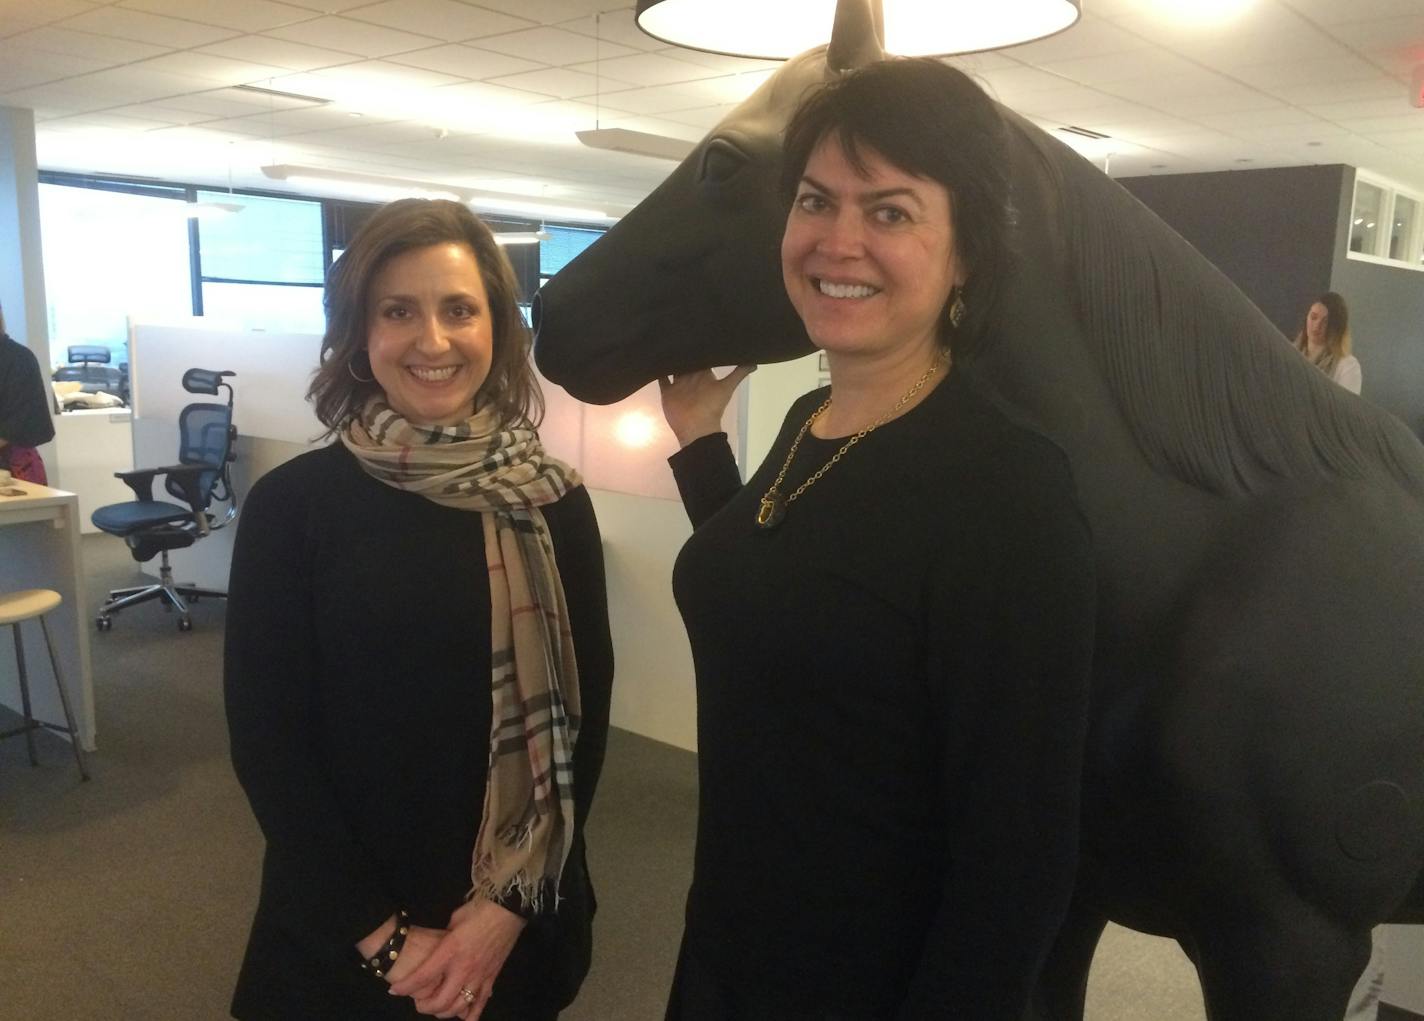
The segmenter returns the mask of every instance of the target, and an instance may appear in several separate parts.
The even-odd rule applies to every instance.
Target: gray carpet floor
[[[0,1020],[223,1019],[257,888],[261,839],[229,766],[221,700],[220,661],[224,607],[218,600],[194,606],[194,631],[179,635],[173,617],[150,605],[117,616],[112,633],[92,635],[99,751],[91,759],[92,781],[81,785],[67,747],[57,735],[40,735],[41,766],[29,767],[22,738],[0,743]],[[606,771],[589,826],[590,865],[600,896],[594,968],[577,1003],[564,1015],[565,1021],[657,1021],[675,957],[695,826],[695,757],[687,752],[617,730],[611,736]],[[1104,937],[1090,983],[1088,1021],[1202,1021],[1204,1015],[1193,969],[1174,944],[1113,927]],[[121,543],[104,536],[85,536],[82,545],[93,601],[110,587],[143,582]],[[15,718],[0,710],[0,730]],[[32,668],[44,683],[44,663]]]

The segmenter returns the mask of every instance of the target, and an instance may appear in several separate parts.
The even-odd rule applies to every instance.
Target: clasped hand
[[[701,437],[721,431],[722,416],[736,388],[757,366],[748,364],[738,366],[720,379],[712,370],[706,369],[677,375],[669,379],[658,377],[661,402],[665,419],[682,447]]]
[[[491,901],[475,898],[453,912],[448,929],[435,929],[412,925],[400,957],[388,974],[390,995],[413,997],[417,1010],[429,1016],[474,1021],[480,1017],[491,994],[495,980],[527,921]]]

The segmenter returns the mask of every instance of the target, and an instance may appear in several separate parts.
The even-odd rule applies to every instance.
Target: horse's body
[[[1101,585],[1093,717],[1085,772],[1082,859],[1076,902],[1044,976],[1035,1010],[1040,1019],[1079,1019],[1091,954],[1106,919],[1177,939],[1197,965],[1211,1021],[1338,1021],[1369,952],[1370,927],[1386,920],[1424,922],[1424,449],[1395,420],[1336,387],[1303,361],[1232,285],[1121,189],[1031,125],[1009,114],[1018,261],[985,340],[958,363],[1068,452],[1094,537]],[[812,51],[790,63],[716,129],[659,190],[547,286],[539,298],[537,355],[543,373],[581,399],[610,403],[660,375],[717,365],[784,359],[811,350],[781,286],[777,248],[786,210],[776,193],[780,129],[805,90],[827,77],[825,51]]]

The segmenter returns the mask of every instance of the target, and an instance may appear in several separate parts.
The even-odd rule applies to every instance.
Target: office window
[[[1357,181],[1354,201],[1350,239],[1350,251],[1371,255],[1378,254],[1379,222],[1382,216],[1385,193],[1383,189],[1364,181]]]
[[[52,361],[57,366],[65,363],[69,345],[102,345],[110,348],[112,366],[127,362],[127,320],[163,321],[192,315],[191,272],[186,194],[183,189],[142,188],[129,191],[45,183],[39,185],[43,257]]]
[[[269,283],[322,284],[324,268],[321,202],[204,191],[197,191],[198,202],[241,206],[240,212],[199,220],[200,264],[204,279]]]
[[[585,249],[605,233],[603,229],[546,226],[542,229],[550,236],[539,244],[539,274],[541,282],[553,276]]]
[[[321,202],[200,190],[195,194],[200,203],[241,206],[238,210],[200,220],[198,230],[202,314],[240,328],[278,332],[323,333],[325,324],[322,302],[322,287],[326,263]]]
[[[1416,269],[1424,269],[1424,197],[1362,172],[1356,178],[1347,255],[1352,258],[1374,261]]]
[[[1417,228],[1419,215],[1419,202],[1404,195],[1395,195],[1389,246],[1389,259],[1409,260]]]

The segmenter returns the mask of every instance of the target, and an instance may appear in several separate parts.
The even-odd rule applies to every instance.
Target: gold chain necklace
[[[775,529],[785,517],[789,504],[793,502],[824,475],[857,443],[891,418],[919,393],[934,373],[948,360],[948,350],[940,352],[927,370],[890,410],[870,425],[853,435],[817,470],[788,495],[783,495],[780,489],[804,436],[816,420],[831,405],[833,393],[814,411],[799,430],[774,481],[761,500],[756,519],[757,526],[765,530]]]

